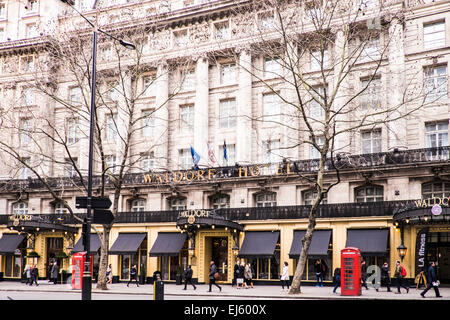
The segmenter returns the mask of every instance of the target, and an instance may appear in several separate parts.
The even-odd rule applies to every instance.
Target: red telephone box
[[[75,253],[72,258],[72,289],[82,289],[82,280],[84,272],[84,266],[86,258],[86,252],[78,252],[80,253]],[[93,275],[93,270],[92,255],[91,253],[90,258],[91,278]]]
[[[359,248],[349,247],[341,250],[341,295],[352,296],[361,295],[361,254]]]

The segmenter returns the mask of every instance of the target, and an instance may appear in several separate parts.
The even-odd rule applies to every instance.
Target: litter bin
[[[154,280],[154,292],[153,294],[154,300],[164,300],[164,282],[160,280],[156,280],[155,282]]]

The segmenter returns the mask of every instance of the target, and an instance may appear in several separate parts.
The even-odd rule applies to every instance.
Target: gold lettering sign
[[[445,206],[448,207],[449,205],[449,203],[450,197],[441,197],[443,198],[436,197],[432,197],[432,198],[416,200],[414,201],[416,208],[426,208],[431,207],[435,205]]]
[[[21,221],[30,221],[32,220],[32,216],[31,215],[23,214],[14,214],[16,215],[12,215],[8,218],[12,221],[18,220]]]

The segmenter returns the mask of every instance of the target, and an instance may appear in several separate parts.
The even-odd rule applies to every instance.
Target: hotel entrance
[[[450,284],[450,232],[429,232],[427,239],[428,250],[427,257],[427,261],[436,261],[437,277],[441,283]]]
[[[201,277],[205,283],[209,283],[209,278],[210,262],[214,261],[220,277],[215,282],[230,282],[232,277],[232,273],[231,269],[233,261],[232,261],[232,253],[230,244],[233,238],[225,233],[208,232],[201,235],[199,240],[204,253],[203,257],[202,269],[203,277]]]

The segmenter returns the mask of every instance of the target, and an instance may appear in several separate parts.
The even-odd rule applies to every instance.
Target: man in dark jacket
[[[52,280],[54,284],[57,284],[57,281],[59,273],[59,267],[56,261],[54,261],[52,265],[50,275]]]
[[[139,287],[139,285],[137,277],[137,269],[136,265],[133,265],[130,270],[130,279],[127,284],[127,287],[129,287],[129,285],[132,281],[133,280],[137,281],[136,282],[137,287]]]
[[[232,283],[232,286],[237,285],[237,280],[239,273],[239,268],[240,264],[239,260],[236,260],[236,263],[234,267],[234,271]]]
[[[210,264],[209,280],[209,291],[207,292],[211,292],[212,287],[213,283],[216,287],[218,287],[221,292],[222,288],[218,285],[215,282],[215,275],[217,272],[217,268],[213,261],[211,261]]]
[[[384,286],[384,284],[387,288],[387,292],[390,292],[390,270],[387,262],[384,262],[383,266],[381,268],[381,285]],[[378,289],[375,290],[378,291]]]
[[[188,265],[186,271],[185,269],[184,274],[185,286],[183,290],[187,290],[187,284],[190,283],[194,288],[194,290],[196,290],[196,286],[192,283],[192,280],[193,270],[192,270],[190,265]]]
[[[362,287],[365,287],[367,291],[368,289],[368,287],[366,282],[367,276],[367,269],[366,262],[363,260],[361,263],[361,273]]]
[[[37,280],[39,276],[38,268],[36,264],[35,264],[31,271],[31,281],[30,286],[34,285],[33,284],[33,282],[38,286]]]
[[[341,270],[340,268],[336,268],[334,271],[334,277],[335,285],[333,291],[333,293],[336,293],[337,288],[340,287],[341,281]]]
[[[437,281],[438,281],[435,269],[435,264],[434,262],[430,262],[430,266],[428,270],[427,279],[427,287],[420,295],[424,298],[425,298],[425,294],[433,287],[436,297],[442,297],[438,289],[438,285]]]

